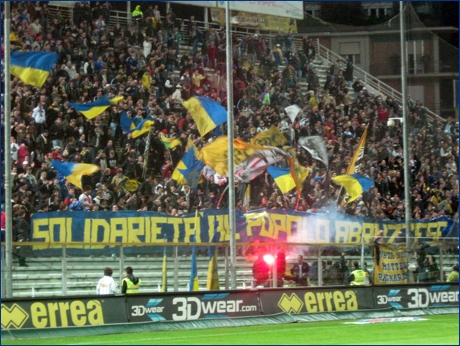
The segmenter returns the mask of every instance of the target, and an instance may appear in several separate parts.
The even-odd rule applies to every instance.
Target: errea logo
[[[9,308],[6,304],[2,304],[1,309],[1,325],[2,329],[9,329],[13,327],[17,329],[23,328],[22,327],[29,317],[29,314],[21,307],[15,303]]]
[[[285,292],[278,303],[278,305],[284,312],[291,313],[299,313],[303,307],[303,303],[301,299],[295,294],[291,294],[290,298]]]

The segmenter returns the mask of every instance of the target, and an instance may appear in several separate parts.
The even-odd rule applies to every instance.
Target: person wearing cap
[[[141,283],[141,280],[135,276],[134,276],[132,267],[129,266],[125,268],[126,276],[122,281],[122,286],[121,293],[124,294],[136,294],[139,292],[139,288]]]

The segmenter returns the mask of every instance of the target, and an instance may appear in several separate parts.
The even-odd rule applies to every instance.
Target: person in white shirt
[[[11,153],[11,157],[12,161],[17,161],[18,159],[18,151],[20,147],[16,142],[16,141],[15,137],[11,137],[10,140]]]
[[[113,278],[112,279],[113,270],[108,267],[104,269],[104,275],[99,281],[97,285],[96,290],[97,294],[101,295],[110,294],[115,294],[116,284]]]
[[[173,101],[176,100],[182,103],[183,102],[181,89],[183,88],[179,85],[176,86],[176,91],[173,93],[171,98]]]
[[[41,102],[38,102],[37,107],[33,109],[32,117],[35,121],[35,122],[37,129],[37,133],[42,133],[44,129],[45,125],[46,117],[45,111]]]

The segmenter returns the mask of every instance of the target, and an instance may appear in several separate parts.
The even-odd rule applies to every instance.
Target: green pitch
[[[110,335],[73,337],[42,339],[26,339],[11,341],[1,341],[5,345],[21,344],[36,345],[40,344],[55,345],[113,345],[117,344],[128,345],[189,345],[193,344],[222,345],[243,345],[247,344],[258,345],[305,344],[328,345],[358,344],[365,345],[377,344],[398,345],[425,345],[446,344],[459,345],[459,315],[454,313],[449,315],[437,315],[419,316],[427,320],[418,321],[368,324],[345,324],[345,322],[354,322],[349,320],[322,322],[312,322],[242,327],[149,332],[143,333],[115,334]]]

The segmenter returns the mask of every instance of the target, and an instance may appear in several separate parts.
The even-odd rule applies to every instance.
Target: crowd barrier
[[[458,307],[458,283],[452,284],[437,284],[321,287],[285,288],[197,292],[154,293],[131,295],[123,295],[72,297],[13,299],[3,299],[1,312],[2,330],[33,329],[88,326],[145,322],[180,321],[243,317],[252,317],[282,313],[298,314],[343,311],[360,311],[389,308],[404,309],[413,309],[439,307]]]

